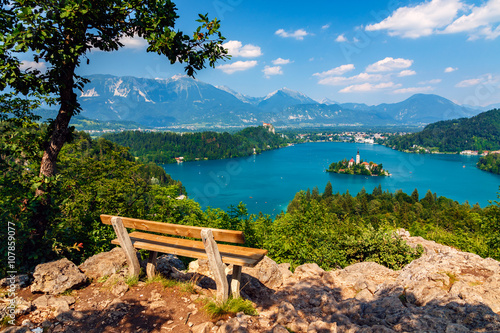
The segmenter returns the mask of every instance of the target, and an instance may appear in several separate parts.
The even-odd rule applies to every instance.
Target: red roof
[[[355,162],[353,158],[350,158],[352,159],[348,162]]]

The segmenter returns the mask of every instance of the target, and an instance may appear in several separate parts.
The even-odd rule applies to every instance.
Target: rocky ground
[[[243,269],[242,296],[251,300],[259,312],[259,316],[248,316],[241,313],[212,320],[202,308],[206,299],[213,297],[215,284],[211,278],[207,263],[202,261],[192,262],[186,271],[178,259],[168,256],[159,257],[158,270],[171,279],[184,282],[164,287],[160,282],[148,283],[140,281],[135,285],[127,281],[124,255],[120,248],[93,257],[79,267],[66,260],[40,265],[35,270],[32,281],[28,278],[21,279],[22,288],[18,292],[18,313],[15,327],[8,327],[4,332],[245,332],[423,332],[500,332],[500,263],[416,237],[411,237],[402,229],[399,234],[412,246],[423,245],[425,254],[398,272],[370,262],[359,263],[340,270],[324,271],[315,264],[301,265],[292,274],[286,264],[278,265],[267,257],[256,267]],[[228,266],[226,272],[231,273],[232,267]],[[5,308],[9,299],[4,298]]]

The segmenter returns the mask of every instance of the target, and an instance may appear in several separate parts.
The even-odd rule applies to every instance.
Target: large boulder
[[[110,251],[97,254],[87,259],[84,263],[79,266],[80,270],[84,272],[86,276],[90,279],[98,279],[104,276],[109,276],[120,271],[127,263],[126,257],[124,252],[121,247],[116,247]]]
[[[184,264],[177,256],[170,254],[165,254],[163,255],[162,255],[157,258],[156,267],[157,271],[162,274],[166,276],[170,276],[173,272],[182,271],[186,269],[186,268]]]
[[[31,292],[40,292],[54,295],[62,293],[67,290],[82,284],[86,282],[87,278],[78,268],[74,263],[65,258],[55,261],[37,265],[33,274],[34,280],[33,284],[31,286]]]
[[[243,267],[242,272],[251,276],[259,280],[263,284],[267,287],[271,289],[275,289],[279,287],[283,284],[283,275],[281,270],[277,263],[268,257],[266,256],[254,267]]]
[[[423,306],[429,303],[445,305],[451,302],[465,302],[469,304],[485,304],[495,312],[500,313],[500,262],[490,259],[484,259],[474,254],[454,250],[449,252],[437,252],[427,255],[414,261],[403,269],[395,282],[401,286],[405,286],[406,299],[417,306]]]

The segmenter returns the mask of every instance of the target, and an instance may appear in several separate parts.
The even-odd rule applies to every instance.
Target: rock
[[[306,332],[308,328],[308,324],[299,315],[295,308],[291,303],[287,302],[282,302],[278,308],[278,313],[276,323],[289,327],[292,331],[301,332]]]
[[[328,323],[321,321],[316,321],[311,323],[310,323],[307,330],[307,333],[336,333],[337,331],[337,323]]]
[[[126,257],[124,251],[120,247],[116,247],[110,251],[97,254],[87,259],[84,263],[79,266],[80,270],[83,271],[88,278],[96,280],[104,276],[108,276],[118,272],[127,264]]]
[[[30,329],[26,327],[16,326],[11,326],[2,331],[2,333],[28,333],[32,331]]]
[[[283,284],[283,276],[281,271],[277,263],[268,257],[266,256],[254,267],[243,267],[242,272],[251,276],[259,280],[263,284],[267,287],[271,289],[275,289],[279,287]]]
[[[419,306],[423,306],[430,303],[445,305],[453,301],[487,305],[495,312],[500,312],[500,264],[496,261],[485,259],[473,254],[458,251],[441,245],[441,250],[424,256],[407,265],[400,273],[396,281],[397,284],[406,287],[407,298],[409,302]]]
[[[248,332],[247,328],[243,327],[243,326],[237,318],[231,318],[225,323],[221,325],[217,331],[217,333],[246,333]]]
[[[180,271],[185,270],[186,268],[184,264],[177,256],[170,254],[164,254],[166,255],[162,255],[157,258],[157,269],[160,273],[164,273],[164,271],[170,271],[170,268],[173,267]]]
[[[274,326],[271,332],[272,333],[289,333],[289,332],[284,326],[277,324],[279,325]]]
[[[64,257],[63,259],[56,261],[37,265],[33,274],[34,278],[34,282],[31,286],[31,292],[41,292],[54,295],[62,293],[71,288],[76,287],[86,282],[86,276],[80,271],[76,265]]]
[[[201,324],[193,326],[190,330],[193,333],[209,333],[214,325],[212,322],[206,322]]]
[[[283,279],[284,280],[285,280],[291,277],[293,274],[290,269],[290,264],[288,263],[282,263],[278,265],[278,267],[282,275]]]
[[[111,287],[111,293],[116,296],[119,297],[123,296],[129,289],[129,286],[123,281],[119,281]]]
[[[4,278],[0,280],[0,286],[3,287],[8,287],[14,284],[19,288],[23,288],[29,285],[30,279],[30,277],[26,274],[22,274],[18,275]]]
[[[466,327],[460,324],[450,323],[452,324],[447,325],[445,333],[467,333],[471,331]]]
[[[293,277],[299,280],[302,279],[312,278],[313,279],[321,278],[325,272],[325,271],[321,268],[315,263],[310,263],[308,264],[304,264],[296,268],[294,274],[293,272]]]

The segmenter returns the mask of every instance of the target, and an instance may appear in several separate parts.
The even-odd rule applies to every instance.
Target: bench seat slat
[[[201,239],[201,230],[205,228],[199,227],[151,221],[124,217],[120,217],[123,223],[124,227],[129,228],[172,235],[195,238]],[[215,240],[225,242],[244,244],[245,242],[244,236],[242,231],[227,230],[219,229],[211,229]],[[100,216],[102,223],[111,225],[111,218],[114,216],[102,214]]]
[[[184,239],[156,235],[138,232],[134,232],[129,234],[132,244],[135,248],[189,257],[203,259],[208,259],[202,242]],[[224,263],[245,266],[253,267],[267,254],[267,250],[258,249],[221,244],[217,244]],[[120,246],[119,241],[116,239],[111,242]]]

